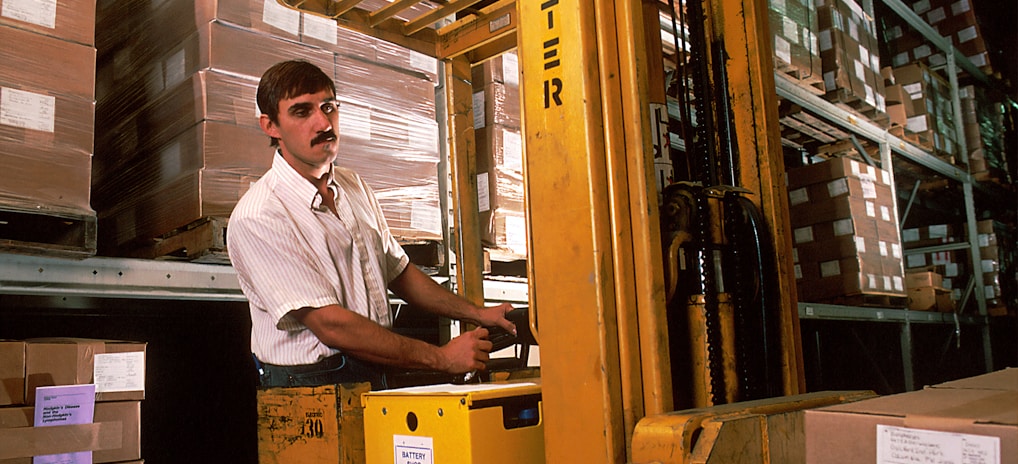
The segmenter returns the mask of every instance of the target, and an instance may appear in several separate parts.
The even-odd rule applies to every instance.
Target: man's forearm
[[[390,289],[413,306],[434,314],[452,319],[478,322],[478,307],[465,299],[438,284],[412,264],[409,264],[402,274],[390,283]]]
[[[425,342],[399,335],[379,325],[360,315],[339,306],[328,306],[323,308],[299,310],[295,315],[306,326],[324,343],[356,358],[372,362],[400,367],[426,369],[444,370],[448,368],[439,348]]]

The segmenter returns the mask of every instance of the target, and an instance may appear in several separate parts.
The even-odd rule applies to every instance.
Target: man
[[[370,381],[375,389],[386,388],[383,366],[426,369],[458,374],[483,369],[492,345],[483,327],[501,327],[515,334],[515,327],[504,315],[513,308],[508,303],[483,309],[446,290],[413,265],[390,232],[372,191],[355,172],[333,164],[339,150],[338,109],[334,80],[310,62],[289,61],[276,64],[262,76],[257,92],[261,127],[277,149],[271,169],[239,200],[231,217],[229,232],[230,255],[242,288],[249,301],[252,320],[252,350],[259,366],[261,386],[291,386]],[[440,347],[393,333],[387,288],[415,307],[446,317],[480,325]]]

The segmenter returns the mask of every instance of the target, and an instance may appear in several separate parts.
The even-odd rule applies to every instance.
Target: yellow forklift
[[[538,392],[543,439],[541,463],[753,462],[792,462],[801,459],[802,424],[795,411],[852,399],[852,393],[805,394],[794,274],[791,241],[766,0],[665,1],[661,0],[455,0],[433,3],[434,9],[411,20],[399,16],[420,0],[396,0],[373,10],[357,0],[278,0],[283,4],[438,58],[445,69],[448,149],[451,160],[457,289],[464,296],[480,303],[484,298],[472,106],[471,67],[515,48],[519,56],[524,155],[524,179],[528,234],[529,324],[540,345],[540,376],[525,393]],[[672,157],[666,95],[669,87],[678,87],[684,153]],[[665,72],[662,53],[662,11],[671,21],[675,69]],[[412,451],[420,444],[410,431],[401,435],[405,462],[429,456]],[[498,394],[474,389],[459,403],[491,401]],[[656,181],[655,164],[674,164],[675,178]],[[526,441],[509,441],[500,446],[528,446]],[[387,409],[401,421],[410,419]]]

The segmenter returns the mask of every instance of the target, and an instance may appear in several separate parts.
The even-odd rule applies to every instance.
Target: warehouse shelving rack
[[[940,251],[967,250],[975,270],[979,268],[979,246],[977,240],[975,196],[976,189],[987,195],[997,194],[994,190],[977,182],[968,172],[937,157],[859,116],[829,102],[789,80],[780,73],[775,73],[776,91],[779,97],[789,100],[852,133],[878,144],[881,163],[891,176],[892,193],[900,200],[895,188],[892,156],[896,155],[962,185],[967,234],[971,241],[902,251],[907,255]],[[993,359],[986,299],[983,291],[971,291],[984,288],[983,275],[979,272],[973,272],[973,278],[968,284],[962,303],[971,295],[975,297],[978,314],[961,316],[956,313],[933,313],[903,309],[842,306],[799,302],[800,319],[878,322],[899,324],[902,363],[905,389],[910,391],[916,389],[913,368],[912,323],[954,324],[958,334],[961,324],[978,326],[981,332],[984,367],[988,373],[993,367]],[[950,83],[959,146],[965,147],[958,79],[959,67],[985,85],[991,85],[990,78],[900,0],[881,0],[891,9],[947,55],[947,63],[945,72]],[[865,11],[873,13],[872,1],[866,0],[863,6]],[[907,204],[906,211],[913,205]]]

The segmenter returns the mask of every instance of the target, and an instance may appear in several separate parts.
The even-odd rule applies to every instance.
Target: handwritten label
[[[94,361],[94,377],[97,392],[143,391],[145,378],[145,352],[126,352],[124,353],[114,353],[96,354]]]

